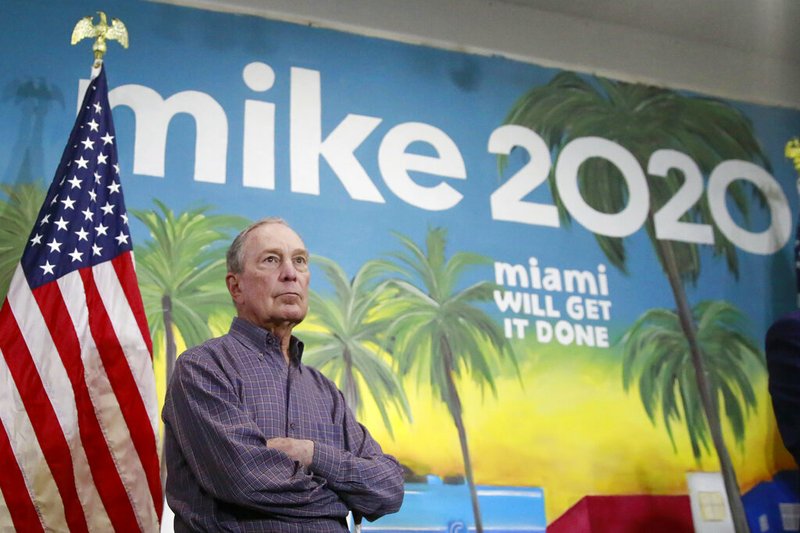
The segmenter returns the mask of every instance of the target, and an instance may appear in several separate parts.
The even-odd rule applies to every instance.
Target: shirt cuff
[[[329,481],[334,481],[338,479],[343,459],[341,451],[329,445],[317,442],[315,442],[311,468],[313,472]]]

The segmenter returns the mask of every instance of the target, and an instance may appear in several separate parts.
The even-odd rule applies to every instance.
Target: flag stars
[[[57,226],[58,226],[58,230],[66,230],[68,226],[68,222],[62,217],[61,216],[58,220],[53,223]]]
[[[22,263],[32,285],[51,282],[66,273],[112,257],[124,250],[130,250],[132,243],[128,217],[122,199],[121,170],[116,151],[116,138],[110,120],[111,109],[98,86],[90,86],[87,104],[78,110],[80,115],[53,183],[51,192],[43,202],[43,206],[26,244],[30,253]]]
[[[50,253],[57,252],[61,252],[60,248],[62,244],[62,243],[57,241],[53,237],[52,241],[46,244],[50,249]]]
[[[51,265],[47,260],[45,264],[40,266],[43,270],[43,275],[48,274],[54,275],[54,269],[56,265]]]
[[[33,284],[51,282],[59,276],[130,249],[132,244],[129,222],[122,200],[121,170],[116,151],[116,136],[111,132],[110,115],[111,110],[106,101],[101,100],[99,86],[89,88],[89,100],[83,109],[79,108],[80,117],[67,148],[68,152],[58,168],[52,191],[45,201],[36,224],[28,237],[27,246],[35,262],[25,264]]]

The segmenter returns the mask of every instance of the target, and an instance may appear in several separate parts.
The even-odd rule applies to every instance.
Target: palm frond
[[[696,385],[695,370],[691,360],[688,343],[680,327],[678,315],[673,310],[651,309],[639,318],[622,338],[623,352],[622,377],[624,390],[629,391],[634,380],[638,376],[639,395],[648,418],[655,424],[656,409],[660,408],[662,421],[674,447],[675,443],[671,425],[673,421],[683,421],[688,431],[693,454],[699,460],[700,454],[710,451],[708,428]],[[724,405],[726,418],[739,444],[743,443],[746,418],[758,403],[752,384],[752,369],[764,372],[763,355],[758,345],[741,331],[745,329],[745,318],[737,308],[725,301],[702,301],[693,308],[692,314],[697,326],[697,336],[715,399],[719,398]]]

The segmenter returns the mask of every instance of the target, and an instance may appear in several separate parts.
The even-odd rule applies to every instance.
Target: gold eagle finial
[[[96,38],[93,47],[94,55],[95,59],[94,66],[97,67],[102,63],[102,58],[107,49],[106,40],[117,40],[124,48],[128,48],[128,33],[124,24],[119,19],[113,18],[110,26],[108,25],[106,15],[103,11],[98,11],[100,19],[98,25],[93,25],[93,16],[88,16],[80,19],[74,28],[71,39],[71,44],[74,45],[85,38]]]

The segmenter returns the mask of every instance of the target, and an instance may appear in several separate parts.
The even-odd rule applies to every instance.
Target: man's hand
[[[286,454],[292,459],[299,462],[304,467],[309,467],[312,461],[314,452],[314,442],[310,440],[280,437],[276,438],[268,439],[267,446],[281,451]]]

